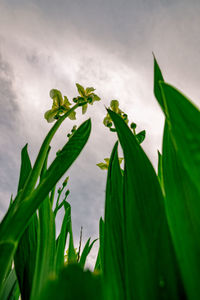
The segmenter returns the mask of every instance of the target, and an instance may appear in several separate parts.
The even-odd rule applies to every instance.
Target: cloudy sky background
[[[153,64],[152,51],[154,52],[163,71],[165,79],[184,92],[199,106],[200,101],[199,81],[200,77],[200,4],[199,0],[147,0],[108,0],[38,1],[0,0],[0,165],[0,220],[8,207],[11,193],[16,193],[20,163],[20,150],[28,142],[29,152],[33,163],[42,141],[52,125],[47,123],[43,117],[45,111],[51,108],[52,103],[48,91],[53,88],[59,89],[70,98],[77,96],[75,85],[76,81],[84,86],[94,86],[102,101],[89,108],[87,114],[83,116],[78,112],[76,123],[67,119],[54,138],[50,159],[54,157],[55,153],[66,141],[66,135],[74,124],[78,125],[87,118],[92,117],[92,131],[89,141],[78,159],[68,172],[70,195],[69,200],[72,206],[72,218],[76,246],[78,246],[79,232],[82,224],[84,241],[90,236],[95,239],[98,235],[98,220],[103,214],[106,173],[97,168],[96,164],[110,155],[116,137],[103,126],[102,121],[105,115],[104,105],[108,106],[111,99],[119,99],[121,107],[138,126],[138,130],[146,129],[147,135],[143,147],[155,167],[157,162],[157,149],[161,149],[161,139],[163,127],[163,116],[153,96]],[[95,256],[95,248],[90,258],[93,263]]]

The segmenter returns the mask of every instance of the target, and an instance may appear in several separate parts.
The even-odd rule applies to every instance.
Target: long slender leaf
[[[89,254],[94,244],[97,240],[98,239],[93,240],[92,244],[91,242],[90,244],[90,237],[86,243],[80,258],[79,265],[84,269],[85,264],[87,257]]]
[[[41,203],[59,180],[64,174],[67,170],[72,164],[80,153],[87,141],[90,134],[91,128],[91,121],[87,120],[80,126],[59,154],[51,165],[46,172],[44,177],[38,187],[22,201],[17,201],[17,203],[14,202],[8,211],[2,222],[0,226],[0,263],[1,267],[0,272],[0,291],[1,289],[1,285],[6,276],[6,275],[9,270],[9,263],[11,263],[14,254],[16,250],[17,244],[20,238],[29,222],[31,217]],[[4,256],[1,255],[4,253]]]
[[[64,202],[65,214],[63,220],[61,230],[57,240],[56,253],[56,272],[58,273],[60,269],[64,266],[64,254],[67,237],[68,234],[70,230],[71,220],[71,215],[70,217],[71,212],[71,208],[69,204],[65,200]]]
[[[120,300],[126,299],[125,280],[125,271],[124,234],[125,230],[124,223],[123,180],[119,163],[119,159],[117,153],[117,149],[118,143],[116,143],[113,149],[109,163],[109,166],[107,178],[106,192],[105,215],[104,240],[104,274],[106,289],[106,295],[107,299],[122,299]]]
[[[15,267],[21,293],[22,300],[29,300],[32,286],[34,270],[35,270],[36,257],[37,241],[37,228],[38,222],[36,213],[34,213],[29,224],[21,238],[18,245],[17,250],[14,257]],[[32,169],[30,160],[27,149],[27,143],[22,150],[21,157],[21,167],[19,180],[18,191],[24,188],[27,179]]]

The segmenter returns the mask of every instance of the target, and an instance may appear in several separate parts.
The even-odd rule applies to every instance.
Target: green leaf
[[[24,186],[29,175],[31,170],[32,170],[31,162],[28,154],[27,149],[28,144],[26,144],[23,148],[21,152],[21,166],[19,179],[18,188],[18,193],[19,191],[19,190],[23,189]]]
[[[124,194],[125,220],[125,241],[126,245],[125,249],[126,257],[126,290],[128,299],[178,299],[178,292],[179,279],[177,272],[171,239],[169,233],[164,207],[164,202],[162,194],[156,174],[150,162],[126,123],[115,113],[108,109],[108,111],[113,121],[124,153],[125,164],[124,177],[124,186],[123,190]],[[159,285],[164,280],[164,288]]]
[[[89,254],[94,244],[97,240],[96,238],[90,245],[90,238],[89,238],[85,245],[85,246],[81,255],[79,265],[83,268],[84,268],[87,257]]]
[[[68,256],[68,263],[76,263],[77,261],[77,257],[76,252],[74,246],[73,238],[72,223],[71,219],[71,215],[70,213],[69,222],[69,241]]]
[[[7,278],[6,279],[3,289],[0,295],[0,299],[3,300],[17,300],[19,297],[20,293],[18,284],[16,274],[14,269],[12,269],[9,274]]]
[[[57,274],[64,265],[64,255],[67,236],[70,230],[71,218],[70,216],[71,212],[71,208],[68,202],[64,201],[65,214],[63,220],[61,230],[57,240],[56,255],[56,266]]]
[[[163,98],[161,91],[160,84],[160,82],[164,82],[164,79],[160,68],[154,55],[154,94],[164,113],[165,111],[165,106]]]
[[[63,148],[59,155],[55,159],[46,172],[42,180],[36,189],[32,193],[29,186],[23,199],[22,194],[26,188],[24,188],[22,193],[18,196],[20,200],[16,199],[9,209],[0,226],[0,263],[1,267],[0,272],[0,287],[8,271],[19,240],[26,228],[31,217],[42,202],[55,185],[68,169],[76,159],[86,143],[90,134],[91,128],[91,121],[87,120],[79,127],[72,137]],[[44,162],[45,158],[39,157],[39,166],[36,166],[34,182],[38,173],[41,169],[40,164]],[[49,140],[49,134],[48,138],[42,147],[46,148]],[[45,151],[46,150],[42,148],[39,155],[43,156]],[[33,188],[33,182],[30,183],[31,187]],[[49,133],[52,134],[52,129]],[[33,170],[31,174],[33,176]],[[27,180],[25,187],[27,186]]]
[[[35,268],[36,259],[37,239],[37,228],[38,222],[36,213],[34,213],[29,224],[21,238],[18,245],[17,250],[14,257],[15,267],[21,293],[22,300],[30,299],[30,295],[32,286],[33,276]],[[19,181],[18,187],[18,191],[23,189],[32,169],[30,159],[27,150],[27,143],[21,153],[21,165]]]
[[[158,150],[158,178],[161,188],[163,195],[165,195],[164,187],[163,176],[163,159],[161,154]]]
[[[104,240],[104,276],[105,280],[106,288],[107,299],[111,299],[115,300],[120,299],[126,299],[125,284],[125,265],[124,261],[125,257],[124,248],[125,244],[124,235],[125,230],[124,223],[124,212],[123,185],[122,186],[123,181],[118,157],[117,150],[118,143],[116,143],[113,149],[110,160],[107,179],[106,190],[105,213]]]
[[[164,83],[160,84],[162,91],[164,100],[166,104],[167,112],[166,116],[170,131],[172,135],[172,139],[175,147],[179,155],[184,167],[199,191],[200,196],[200,184],[199,186],[200,178],[200,133],[200,112],[184,95],[171,85]]]
[[[199,213],[200,209],[199,192],[183,164],[180,153],[175,147],[173,141],[173,137],[169,129],[168,123],[166,123],[165,128],[163,144],[163,154],[162,158],[163,164],[163,174],[164,186],[166,195],[165,200],[166,211],[169,225],[178,261],[187,295],[187,299],[200,299],[200,294],[199,275],[200,263],[199,259],[200,247],[199,237],[200,233],[200,222]],[[182,131],[183,138],[186,137],[186,133]]]

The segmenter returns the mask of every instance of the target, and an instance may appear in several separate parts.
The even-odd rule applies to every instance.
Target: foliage
[[[0,226],[0,299],[18,299],[20,294],[22,300],[27,299],[35,300],[55,299],[140,300],[164,300],[169,299],[180,300],[184,299],[195,300],[200,298],[199,272],[200,234],[200,188],[199,184],[200,154],[200,112],[186,96],[165,81],[157,62],[154,57],[154,90],[155,96],[165,116],[165,125],[163,137],[163,147],[158,160],[158,172],[156,173],[150,161],[141,146],[145,136],[145,130],[136,134],[136,123],[129,124],[128,115],[121,110],[117,100],[112,100],[103,121],[104,125],[117,134],[117,141],[114,146],[110,158],[105,158],[103,163],[96,164],[102,169],[107,169],[107,180],[105,198],[105,211],[104,218],[100,218],[99,227],[99,248],[93,272],[85,269],[85,263],[95,241],[88,239],[81,253],[81,236],[78,252],[74,246],[71,216],[71,207],[67,200],[69,193],[67,176],[60,188],[56,190],[56,184],[74,162],[86,143],[90,134],[91,123],[88,119],[78,129],[74,126],[68,136],[68,141],[57,154],[53,162],[48,167],[48,156],[50,149],[50,141],[65,118],[75,119],[75,110],[82,105],[82,113],[86,113],[87,105],[100,100],[92,87],[84,89],[80,84],[76,84],[79,95],[73,99],[73,107],[66,96],[62,96],[61,92],[55,89],[50,92],[50,96],[53,100],[52,108],[44,114],[48,122],[56,121],[44,140],[34,165],[31,164],[26,145],[21,151],[21,167],[17,195],[11,202],[8,210]],[[55,233],[55,221],[60,208],[65,211],[60,232],[57,239]],[[123,151],[124,158],[118,158],[118,146],[119,142]],[[119,167],[123,159],[124,168]]]

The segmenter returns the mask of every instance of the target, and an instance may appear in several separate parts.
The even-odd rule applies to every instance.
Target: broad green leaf
[[[200,195],[200,143],[200,111],[180,92],[172,86],[168,84],[164,83],[160,83],[164,100],[166,104],[167,112],[166,116],[170,131],[172,135],[172,140],[184,167],[199,191],[199,197]]]
[[[25,193],[26,197],[22,198],[21,194],[19,195],[20,201],[16,199],[9,209],[0,226],[0,263],[1,267],[0,272],[0,289],[3,281],[6,277],[6,275],[9,270],[9,266],[11,262],[19,240],[25,229],[31,217],[39,206],[56,184],[76,159],[86,143],[90,134],[91,128],[91,121],[87,120],[80,126],[53,162],[46,172],[44,177],[36,189],[31,194],[29,188],[28,188]],[[39,173],[40,174],[42,166],[36,166],[35,174],[31,173],[34,178]],[[39,155],[43,156],[45,151],[42,149]],[[44,162],[43,158],[39,157],[40,164]],[[46,148],[48,143],[44,143],[42,147]],[[29,184],[33,189],[33,182]],[[27,180],[25,187],[26,187],[29,180]],[[27,190],[30,192],[27,194]],[[49,141],[50,138],[46,139]]]
[[[187,299],[200,299],[199,273],[200,267],[199,255],[200,251],[200,243],[199,239],[200,233],[200,220],[199,216],[200,206],[198,190],[195,185],[184,166],[181,157],[180,152],[175,149],[168,123],[166,122],[163,145],[163,154],[162,158],[163,164],[163,175],[165,194],[166,192],[165,202],[166,210],[169,226],[171,233],[182,276],[187,294]],[[183,130],[183,139],[186,134]]]
[[[74,300],[103,300],[102,290],[101,277],[96,275],[95,276],[89,271],[83,271],[81,267],[77,264],[72,264],[64,268],[60,273],[59,277],[56,279],[50,279],[46,287],[42,293],[39,300],[53,300],[57,299],[62,300],[67,300],[65,299]]]
[[[115,113],[108,109],[108,111],[115,125],[124,154],[125,163],[124,182],[125,230],[126,275],[126,286],[128,299],[150,299],[154,300],[159,299],[178,299],[178,286],[179,280],[175,266],[175,259],[171,242],[164,209],[164,203],[162,194],[156,174],[150,162],[126,123]],[[164,287],[159,284],[164,281]]]
[[[106,190],[105,213],[104,240],[104,275],[106,291],[106,299],[113,300],[122,299],[120,300],[126,299],[125,278],[125,265],[124,260],[125,256],[124,249],[124,233],[125,229],[124,224],[124,213],[123,190],[123,180],[120,167],[119,160],[117,153],[117,149],[118,143],[116,143],[113,149],[111,156],[108,170]]]
[[[80,258],[79,265],[84,269],[85,264],[87,257],[89,254],[94,244],[97,240],[96,238],[91,244],[90,242],[90,238],[89,238],[85,245],[85,246],[83,250]]]

